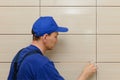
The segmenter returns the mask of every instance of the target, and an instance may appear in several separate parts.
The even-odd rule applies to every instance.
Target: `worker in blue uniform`
[[[43,55],[45,54],[47,50],[52,50],[57,42],[58,31],[59,32],[67,32],[69,28],[63,27],[58,26],[53,17],[49,16],[45,16],[43,17],[38,18],[33,25],[32,29],[33,39],[32,43],[28,46],[22,49],[17,53],[12,62],[11,65],[10,71],[8,76],[8,80],[64,80],[64,79],[59,73],[55,67],[54,63],[45,56]],[[87,80],[95,71],[96,73],[96,68],[93,64],[89,64],[83,71],[78,79],[79,80]]]

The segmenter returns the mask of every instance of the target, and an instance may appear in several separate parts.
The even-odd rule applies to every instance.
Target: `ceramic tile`
[[[0,69],[1,67],[0,71],[1,75],[0,73],[0,80],[7,80],[7,79],[9,72],[10,67],[10,63],[0,63]]]
[[[95,0],[41,0],[41,5],[44,6],[95,6],[96,2]]]
[[[32,26],[34,22],[39,16],[39,8],[37,7],[0,7],[0,12],[1,10],[0,15],[0,19],[1,17],[0,21],[1,25],[0,23],[0,34],[30,34],[31,32]]]
[[[73,62],[75,63],[57,63],[56,64],[55,63],[56,67],[60,73],[65,79],[66,80],[77,80],[78,76],[79,77],[83,70],[86,65],[88,65],[88,63],[79,63]],[[96,75],[95,75],[93,76],[88,80],[96,80]]]
[[[97,16],[98,14],[98,21],[97,19],[98,23],[97,21],[98,27],[98,34],[120,34],[120,26],[119,28],[120,22],[120,15],[119,17],[120,12],[120,8],[118,7],[99,7],[98,10],[97,14],[98,12]]]
[[[120,63],[100,63],[99,62],[98,67],[97,80],[119,80],[120,78],[119,73],[120,75],[120,69],[119,71]]]
[[[64,77],[65,80],[77,80],[78,77],[84,68],[88,63],[55,63],[55,65],[60,74]],[[0,79],[1,80],[7,80],[7,78],[8,76],[11,63],[0,63],[2,69],[0,69],[1,74]],[[96,80],[96,75],[95,75],[93,76],[88,80]]]
[[[120,42],[120,35],[99,35],[97,39],[97,56],[98,62],[120,62],[120,45],[119,40]]]
[[[61,35],[58,40],[59,40],[57,45],[56,46],[54,50],[48,52],[47,56],[54,61],[59,62],[59,61],[62,62],[66,61],[71,62],[77,61],[86,62],[91,61],[95,61],[95,46],[96,48],[95,41],[95,36],[89,35],[76,35],[72,36],[74,35],[70,35],[64,36],[66,35]]]
[[[0,54],[1,52],[0,57],[0,62],[11,62],[13,58],[18,51],[24,47],[28,46],[32,40],[32,37],[29,35],[0,35],[0,41],[1,47]]]
[[[0,6],[39,6],[39,0],[0,0]]]
[[[78,61],[82,62],[86,62],[95,61],[95,36],[89,35],[80,35],[82,36],[77,35],[71,36],[73,35],[59,35],[58,40],[59,40],[57,44],[53,50],[47,52],[47,56],[52,60],[56,62],[56,61],[61,62],[67,61],[70,62]],[[31,43],[32,37],[29,35],[4,35],[2,36],[1,34],[0,39],[1,49],[0,54],[1,52],[0,57],[0,61],[3,62],[11,62],[12,59],[17,52],[22,48],[29,45]]]
[[[120,0],[97,0],[98,7],[99,6],[120,6]]]
[[[53,16],[58,24],[61,26],[65,26],[69,28],[69,30],[68,34],[94,34],[96,33],[95,29],[96,31],[95,27],[96,29],[96,25],[95,21],[96,23],[95,19],[96,21],[95,14],[95,8],[93,7],[88,7],[90,8],[85,7],[79,8],[81,7],[42,7],[41,10],[41,16]]]

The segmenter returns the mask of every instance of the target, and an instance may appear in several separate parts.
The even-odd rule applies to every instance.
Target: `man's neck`
[[[46,51],[46,50],[43,44],[41,43],[43,42],[37,41],[32,41],[32,45],[33,45],[40,49],[40,50],[43,54],[44,55]]]

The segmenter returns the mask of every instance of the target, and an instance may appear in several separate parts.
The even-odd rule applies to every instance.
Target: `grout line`
[[[55,63],[92,63],[89,61],[52,61]]]
[[[90,63],[90,61],[52,61],[55,63]],[[98,65],[99,63],[102,64],[106,63],[107,64],[111,64],[109,63],[116,64],[120,64],[120,62],[97,62]],[[1,63],[12,63],[8,61],[5,62],[4,61],[0,62]]]
[[[38,6],[0,6],[1,7],[40,7]]]
[[[95,6],[40,6],[43,7],[97,7]]]
[[[39,16],[41,16],[41,0],[39,0]]]
[[[99,7],[120,7],[120,6],[96,6]]]
[[[24,6],[20,5],[22,6],[7,6],[9,5],[0,6],[1,7],[97,7],[95,6],[88,6],[90,5],[86,6],[41,6],[41,0],[39,0],[39,6],[35,5],[37,6],[28,6],[22,5]],[[116,6],[110,5],[112,6],[96,6],[99,7],[120,7],[120,6]]]
[[[98,67],[97,64],[97,27],[98,29],[97,23],[98,25],[97,21],[98,17],[97,19],[97,0],[96,1],[96,67]],[[96,72],[96,80],[97,80],[98,76],[98,72]]]
[[[89,61],[52,61],[55,63],[92,63]],[[120,64],[120,62],[96,62],[97,64],[96,65],[100,63],[100,64],[104,63],[102,64],[106,63],[111,64],[109,63],[115,64],[113,63],[118,64]],[[93,62],[93,64],[94,64],[94,63]]]
[[[12,63],[10,62],[0,62],[1,63]]]
[[[120,6],[99,6],[95,5],[97,6],[40,6],[43,7],[120,7]]]
[[[96,62],[99,63],[113,63],[111,64],[116,63],[120,63],[120,62]]]
[[[31,34],[0,34],[1,35],[33,35]]]
[[[110,35],[120,36],[120,34],[58,34],[61,35],[98,35],[96,36],[101,35],[105,36],[103,35],[108,35],[112,36]],[[33,35],[31,34],[0,34],[1,35]]]
[[[96,1],[96,13],[95,11],[96,15],[96,64],[97,62],[97,26],[98,28],[97,23],[97,0]]]

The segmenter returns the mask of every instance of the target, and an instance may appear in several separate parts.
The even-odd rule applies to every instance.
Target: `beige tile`
[[[42,7],[41,10],[41,15],[43,16],[47,16],[45,15],[49,16],[53,16],[56,20],[59,25],[69,27],[69,31],[68,34],[95,34],[96,30],[95,32],[96,28],[95,30],[96,25],[94,24],[96,24],[95,21],[96,23],[95,19],[96,21],[95,16],[95,7]]]
[[[120,6],[120,0],[97,0],[98,7],[99,6]]]
[[[7,80],[7,79],[9,72],[10,67],[10,63],[0,63],[0,69],[1,67],[0,72],[0,80]]]
[[[97,54],[98,62],[120,62],[120,35],[99,35],[97,39]]]
[[[89,35],[73,35],[75,36],[71,35],[60,35],[58,40],[59,40],[57,45],[56,46],[54,50],[48,52],[47,55],[50,59],[56,62],[61,62],[59,61],[63,62],[66,61],[70,62],[77,61],[82,62],[95,61],[95,36]],[[11,62],[11,61],[14,56],[18,51],[19,50],[24,47],[29,45],[30,44],[32,39],[30,35],[1,35],[0,38],[0,45],[1,43],[0,48],[1,46],[0,54],[1,52],[0,57],[0,62]]]
[[[79,63],[73,62],[75,63],[57,63],[56,64],[55,63],[56,67],[60,73],[65,79],[66,80],[77,80],[77,79],[80,75],[82,72],[82,71],[87,64],[88,63]],[[88,80],[96,80],[96,75],[95,75],[93,76]]]
[[[120,63],[99,63],[98,65],[98,69],[97,80],[119,80],[120,78],[120,74],[119,76],[120,72],[120,68],[119,70],[120,66]]]
[[[39,6],[39,0],[0,0],[0,6]]]
[[[84,68],[87,64],[88,63],[55,63],[57,69],[60,73],[65,79],[66,80],[77,80],[78,77]],[[9,73],[10,65],[12,64],[8,63],[0,63],[1,69],[0,68],[1,75],[0,76],[0,80],[7,80],[7,78]],[[95,75],[91,77],[92,78],[88,80],[97,80],[95,79],[96,75]]]
[[[44,6],[95,6],[96,2],[95,0],[41,0],[41,5]]]
[[[30,43],[32,39],[33,38],[29,35],[0,35],[0,45],[1,43],[0,48],[1,48],[0,53],[0,62],[11,62],[14,56],[18,51],[24,47],[28,46]]]
[[[95,61],[95,46],[96,48],[95,43],[95,36],[89,35],[68,35],[64,36],[66,35],[61,35],[60,37],[59,35],[59,40],[57,45],[56,45],[55,49],[49,52],[48,52],[47,56],[54,61],[57,62],[61,61],[62,62],[66,61],[69,62],[80,61],[82,62]]]
[[[97,16],[98,14],[98,21],[97,19],[98,23],[97,21],[98,25],[98,34],[120,34],[120,26],[119,28],[120,24],[120,15],[119,17],[120,11],[120,7],[99,7],[98,10],[97,14],[98,12]]]
[[[0,7],[0,19],[1,17],[0,21],[1,25],[0,23],[0,34],[26,34],[30,33],[29,34],[31,33],[31,29],[34,22],[39,16],[39,7]]]

